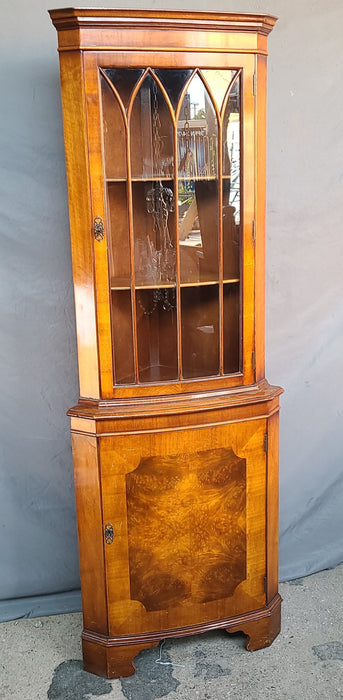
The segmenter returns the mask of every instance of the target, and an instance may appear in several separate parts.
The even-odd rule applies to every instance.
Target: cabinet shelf
[[[143,176],[139,177],[131,177],[131,182],[150,182],[169,181],[173,181],[173,176],[160,176],[162,177],[156,176]],[[106,183],[114,183],[118,182],[120,183],[129,181],[127,177],[118,177],[114,178],[106,178]]]
[[[135,290],[146,290],[169,289],[176,289],[177,285],[176,283],[170,283],[168,282],[164,283],[163,282],[156,284],[143,284],[135,285]],[[219,285],[219,280],[208,280],[204,281],[180,282],[180,288],[201,287]],[[131,290],[131,285],[129,280],[123,280],[117,279],[111,281],[111,291],[125,291]],[[223,279],[223,285],[239,283],[241,279],[237,278]]]
[[[174,181],[174,175],[168,176],[144,176],[136,177],[138,176],[131,177],[131,182],[145,182]],[[199,176],[195,177],[189,176],[184,176],[178,173],[178,180],[181,181],[196,181],[194,182],[212,181],[218,180],[218,176],[215,175],[211,176]],[[127,177],[121,177],[111,178],[109,177],[105,179],[107,183],[120,183],[129,181]],[[222,175],[222,180],[227,180],[231,179],[231,175]]]

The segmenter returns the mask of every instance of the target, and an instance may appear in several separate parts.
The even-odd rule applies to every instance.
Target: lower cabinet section
[[[73,430],[73,438],[84,619],[83,645],[85,670],[111,677],[134,674],[133,659],[142,649],[156,645],[162,638],[186,635],[217,628],[245,632],[249,637],[247,648],[252,650],[268,645],[278,633],[280,625],[280,599],[277,593],[277,496],[274,492],[277,440],[272,440],[273,449],[267,450],[269,414],[244,420],[222,422],[186,428],[172,427],[120,432],[120,421],[113,419],[112,430],[92,434]],[[277,429],[274,412],[271,422],[273,435]]]

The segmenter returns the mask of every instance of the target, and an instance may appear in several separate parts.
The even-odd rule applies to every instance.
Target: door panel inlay
[[[143,458],[135,470],[126,476],[129,558],[131,599],[141,601],[148,611],[162,610],[175,605],[185,604],[189,600],[200,604],[232,596],[237,586],[246,579],[246,460],[237,456],[232,449],[222,448],[187,454]]]

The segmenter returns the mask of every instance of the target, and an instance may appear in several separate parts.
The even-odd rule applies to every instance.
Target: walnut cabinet
[[[246,633],[250,651],[270,644],[280,629],[280,597],[278,593],[278,419],[280,387],[270,386],[264,376],[264,274],[266,65],[267,37],[276,20],[270,16],[187,12],[92,9],[59,9],[49,12],[58,32],[76,312],[80,388],[79,404],[70,410],[76,493],[84,625],[82,637],[85,670],[113,678],[134,673],[133,658],[143,649],[157,645],[164,638],[193,634],[217,628]]]

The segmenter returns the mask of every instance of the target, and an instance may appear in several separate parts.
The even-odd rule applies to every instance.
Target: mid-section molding
[[[284,391],[278,386],[271,385],[264,379],[256,384],[235,388],[195,392],[188,394],[156,396],[137,398],[123,398],[103,401],[80,399],[78,404],[68,411],[68,416],[94,420],[107,420],[111,418],[122,418],[181,414],[202,411],[217,410],[221,408],[233,408],[248,405],[270,402],[277,398]]]

